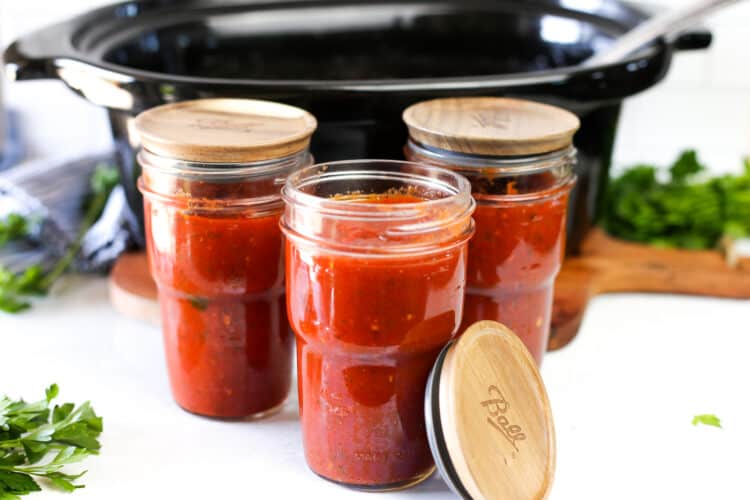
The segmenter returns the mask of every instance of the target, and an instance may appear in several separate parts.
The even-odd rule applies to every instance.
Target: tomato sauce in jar
[[[307,146],[316,121],[309,114],[296,108],[267,102],[229,99],[213,99],[162,106],[141,114],[135,122],[144,146],[138,158],[143,171],[139,186],[143,193],[148,256],[152,276],[157,283],[168,372],[174,398],[183,409],[206,416],[228,418],[265,416],[281,406],[290,390],[293,353],[293,340],[286,317],[283,237],[278,224],[283,210],[280,189],[288,174],[311,163]]]
[[[386,490],[406,487],[427,477],[435,469],[425,430],[424,394],[427,377],[441,349],[457,334],[462,313],[468,240],[474,230],[471,216],[474,206],[468,182],[460,176],[441,169],[402,162],[364,161],[334,163],[307,168],[290,177],[283,194],[288,205],[281,224],[287,237],[286,258],[289,320],[296,334],[300,410],[306,459],[312,471],[331,481],[362,489]]]
[[[451,169],[469,179],[478,206],[475,213],[476,233],[470,242],[466,293],[462,330],[479,320],[495,320],[508,326],[521,338],[539,364],[548,344],[553,298],[554,280],[560,268],[564,254],[568,198],[576,179],[572,169],[576,157],[571,138],[578,127],[578,119],[566,111],[546,105],[524,101],[494,98],[464,98],[429,101],[412,106],[403,114],[411,133],[405,151],[407,159]]]

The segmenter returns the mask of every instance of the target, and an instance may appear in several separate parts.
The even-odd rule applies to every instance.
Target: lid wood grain
[[[245,99],[226,99],[222,98],[187,101],[159,106],[143,112],[136,117],[135,128],[145,149],[158,155],[188,161],[211,163],[243,163],[284,157],[303,150],[309,145],[310,138],[317,125],[315,118],[309,113],[299,108],[283,104],[266,101]]]
[[[534,360],[518,337],[506,327],[493,321],[483,321],[473,325],[445,353],[439,375],[438,402],[439,419],[445,446],[453,470],[461,486],[474,500],[493,499],[537,500],[546,498],[551,488],[555,465],[555,436],[550,407],[545,388]]]
[[[487,97],[470,98],[450,98],[430,100],[415,104],[404,111],[403,117],[412,139],[421,144],[459,153],[493,156],[512,156],[542,154],[566,148],[572,144],[574,134],[580,128],[580,121],[573,113],[554,106],[524,100]]]

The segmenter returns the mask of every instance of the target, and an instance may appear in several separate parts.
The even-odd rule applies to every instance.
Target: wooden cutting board
[[[160,325],[160,314],[156,286],[149,272],[146,252],[134,252],[121,255],[115,264],[110,275],[109,289],[110,301],[115,308],[124,315],[156,325]]]
[[[557,279],[549,350],[558,349],[568,344],[577,333],[589,300],[599,294],[619,292],[644,292],[697,295],[741,299],[750,299],[750,260],[739,260],[734,268],[729,265],[724,255],[718,251],[698,251],[671,249],[663,249],[613,239],[600,229],[593,229],[584,241],[580,256],[567,258]]]
[[[580,256],[567,258],[557,279],[549,349],[554,350],[566,345],[576,336],[590,299],[601,294],[617,292],[644,292],[699,295],[743,299],[750,299],[750,260],[740,260],[735,267],[730,266],[722,253],[715,251],[694,251],[656,248],[612,239],[601,230],[593,229],[584,241]],[[150,276],[145,252],[123,254],[114,266],[110,279],[110,296],[113,306],[125,315],[158,325],[160,320],[156,286]]]

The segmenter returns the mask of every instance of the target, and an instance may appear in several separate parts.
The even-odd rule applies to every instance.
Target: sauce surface
[[[426,380],[439,351],[456,333],[460,320],[466,268],[467,245],[455,245],[414,256],[374,256],[337,253],[288,239],[286,256],[289,318],[297,337],[299,399],[306,458],[313,471],[329,480],[354,486],[379,488],[409,483],[429,474],[434,466],[426,437],[423,408]],[[375,195],[357,199],[364,202],[390,204],[424,201],[416,197]]]
[[[228,213],[198,211],[146,199],[145,208],[150,267],[158,286],[166,354],[171,385],[177,403],[188,411],[209,416],[232,418],[259,414],[280,405],[287,396],[291,381],[291,361],[293,340],[289,332],[285,303],[282,235],[278,225],[280,214],[258,216],[245,210]]]
[[[330,199],[341,201],[360,203],[368,203],[380,205],[391,205],[411,203],[418,203],[426,200],[425,199],[411,193],[394,191],[389,193],[364,194],[360,193],[344,194],[335,195]]]

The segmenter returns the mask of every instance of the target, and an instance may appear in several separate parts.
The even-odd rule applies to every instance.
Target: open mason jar
[[[143,146],[138,158],[143,170],[138,184],[143,194],[149,265],[158,289],[168,371],[174,398],[181,407],[196,414],[228,418],[265,416],[281,406],[290,389],[294,342],[289,330],[285,303],[283,238],[278,224],[284,206],[279,192],[289,173],[312,163],[308,150],[309,138],[315,128],[315,119],[303,110],[270,102],[232,99],[210,99],[166,105],[142,113],[135,121]]]
[[[495,320],[507,325],[521,338],[536,360],[540,364],[548,342],[553,299],[554,283],[564,255],[568,198],[575,181],[573,169],[576,153],[571,141],[580,124],[576,116],[559,108],[532,102],[498,98],[460,98],[429,101],[414,105],[404,112],[404,119],[410,131],[410,138],[405,148],[405,155],[409,160],[447,168],[464,176],[470,181],[477,208],[475,213],[476,233],[470,242],[466,293],[462,329],[479,320]]]
[[[362,489],[388,490],[405,487],[425,479],[435,469],[425,430],[424,399],[426,381],[440,350],[457,334],[461,319],[469,238],[474,232],[471,216],[475,206],[467,179],[447,170],[406,162],[366,160],[329,163],[306,168],[291,175],[282,193],[287,206],[281,224],[287,239],[287,282],[289,319],[297,338],[299,400],[306,459],[312,471],[331,481]]]

